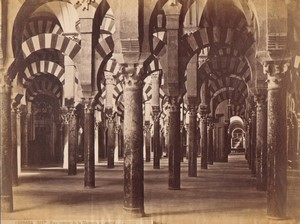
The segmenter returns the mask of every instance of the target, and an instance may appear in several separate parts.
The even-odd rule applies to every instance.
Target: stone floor
[[[271,221],[266,219],[266,192],[257,191],[255,187],[255,179],[251,176],[243,154],[230,155],[228,163],[217,163],[210,165],[208,170],[198,170],[198,177],[191,178],[187,176],[187,161],[183,162],[181,171],[182,189],[173,191],[167,189],[168,171],[167,158],[161,160],[161,170],[152,170],[152,163],[145,163],[145,217],[137,219],[130,218],[125,215],[122,208],[123,186],[123,167],[120,161],[114,169],[107,169],[104,163],[98,164],[96,168],[96,189],[83,189],[83,166],[79,164],[79,171],[77,176],[68,176],[66,170],[59,168],[44,168],[27,170],[21,174],[19,186],[14,188],[14,212],[9,214],[3,214],[2,218],[4,223],[32,224],[32,222],[13,222],[7,220],[49,220],[45,223],[56,224],[65,224],[138,223],[164,223],[168,224],[197,223],[226,223],[230,224],[241,223],[257,224],[264,223],[300,223],[300,170],[289,170],[288,184],[288,211],[289,219],[281,221]],[[44,222],[35,222],[35,224],[44,224]]]

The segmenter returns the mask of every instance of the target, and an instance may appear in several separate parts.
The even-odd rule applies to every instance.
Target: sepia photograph
[[[1,224],[300,224],[300,0],[0,0],[0,144],[1,160],[0,164]]]

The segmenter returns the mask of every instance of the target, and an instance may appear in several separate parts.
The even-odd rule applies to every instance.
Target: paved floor
[[[27,170],[20,176],[20,185],[14,188],[14,212],[9,214],[3,214],[3,223],[12,223],[6,220],[53,220],[46,223],[55,224],[90,224],[113,223],[164,223],[168,224],[199,223],[226,223],[230,224],[241,223],[257,224],[264,223],[300,223],[300,171],[289,171],[288,186],[288,214],[290,219],[278,222],[266,220],[266,193],[255,190],[255,180],[251,175],[243,155],[230,155],[228,163],[217,163],[210,165],[208,170],[198,170],[198,177],[193,178],[187,177],[187,161],[183,162],[181,171],[182,189],[175,191],[167,190],[167,183],[168,171],[166,157],[161,161],[161,170],[152,170],[152,163],[145,163],[145,206],[146,218],[134,219],[125,216],[122,208],[123,186],[123,171],[122,162],[118,163],[114,169],[108,169],[101,162],[96,168],[96,189],[83,189],[83,166],[79,165],[79,172],[77,176],[68,176],[65,169],[57,168],[48,168]],[[32,224],[29,222],[13,222],[20,224]],[[78,219],[82,222],[72,222]],[[90,222],[93,220],[98,222]]]

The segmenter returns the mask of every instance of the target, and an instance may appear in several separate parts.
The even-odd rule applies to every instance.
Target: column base
[[[144,209],[145,208],[133,208],[123,207],[124,212],[125,216],[129,216],[133,218],[138,218],[143,217],[145,216]]]
[[[3,196],[2,194],[1,199],[1,212],[5,213],[9,213],[13,212],[13,207],[12,196]]]
[[[115,167],[114,165],[107,165],[107,168],[111,169]]]
[[[77,175],[77,173],[68,173],[68,176],[73,176]]]
[[[181,188],[179,187],[170,187],[169,185],[168,190],[181,190]]]
[[[267,215],[267,217],[269,220],[278,221],[288,220],[289,218],[287,216],[281,217],[271,216]]]
[[[85,189],[94,189],[95,188],[95,184],[94,186],[84,186]]]
[[[260,186],[256,186],[256,189],[259,191],[266,191],[268,189],[266,187],[259,185]]]
[[[197,177],[197,174],[188,174],[188,177]]]
[[[153,169],[160,169],[160,166],[154,166]]]

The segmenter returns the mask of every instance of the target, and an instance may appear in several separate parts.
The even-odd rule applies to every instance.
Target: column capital
[[[208,106],[204,104],[200,104],[200,115],[205,114],[207,114],[208,110]]]
[[[152,106],[152,118],[154,122],[155,122],[159,121],[160,117],[160,110],[159,106]]]
[[[88,101],[85,101],[84,104],[84,112],[88,114],[95,112],[94,111],[94,104],[92,100]]]
[[[144,134],[149,133],[151,130],[151,126],[150,121],[145,121],[144,124]]]
[[[167,96],[168,102],[169,103],[168,107],[171,113],[172,112],[176,112],[180,111],[180,105],[181,97],[179,96]]]
[[[113,74],[109,72],[104,72],[105,82],[106,85],[110,85],[114,84],[114,80],[115,82]]]
[[[268,61],[264,62],[263,66],[263,70],[264,72],[267,76],[268,90],[271,90],[280,89],[286,76],[287,76],[286,73],[287,72],[289,67],[289,62],[286,60],[282,60],[284,61]]]
[[[114,114],[112,112],[112,111],[109,113],[104,114],[106,115],[106,120],[107,118],[108,123],[110,123],[114,122]]]
[[[160,72],[153,72],[151,75],[151,79],[157,81],[155,80],[159,80],[160,76]]]
[[[124,78],[123,80],[124,84],[124,88],[131,89],[138,89],[142,88],[143,84],[142,76],[143,74],[143,68],[142,64],[138,63],[132,63],[134,64],[129,64],[123,65],[122,69],[122,74]]]
[[[95,118],[94,126],[94,130],[96,130],[100,127],[101,123],[100,121],[96,121],[96,120]]]
[[[189,113],[190,111],[190,116],[196,116],[197,115],[197,111],[198,107],[196,104],[189,104],[188,107]]]

